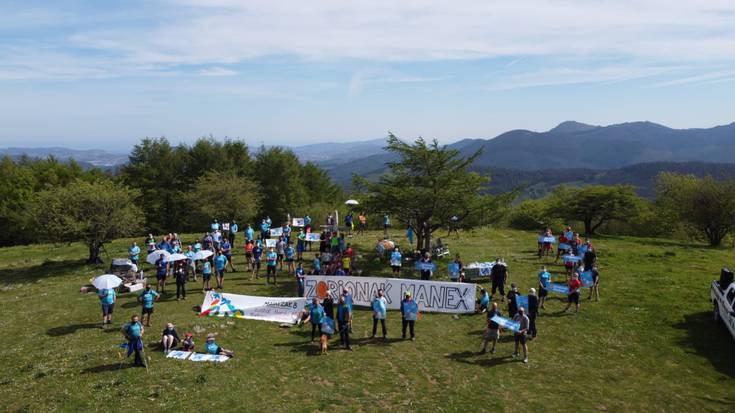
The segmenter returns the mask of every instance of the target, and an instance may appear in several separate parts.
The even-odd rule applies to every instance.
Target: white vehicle
[[[720,280],[714,280],[711,286],[710,297],[713,304],[713,317],[716,323],[724,323],[735,340],[735,284],[733,281],[732,273],[724,268]]]

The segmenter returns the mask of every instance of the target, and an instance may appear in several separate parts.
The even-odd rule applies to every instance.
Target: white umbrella
[[[346,205],[359,205],[359,202],[357,200],[351,199],[345,202]]]
[[[183,260],[187,260],[188,258],[186,255],[178,253],[174,254],[173,254],[166,258],[166,262],[173,262]]]
[[[163,250],[157,250],[147,255],[146,261],[152,265],[155,265],[156,262],[160,256],[164,256],[164,262],[170,255],[167,251]]]
[[[105,274],[95,278],[92,283],[96,288],[100,290],[105,289],[109,289],[118,287],[122,282],[122,281],[118,276],[110,274]]]
[[[203,260],[208,258],[213,255],[213,252],[208,250],[201,250],[194,255],[194,259],[197,260]]]

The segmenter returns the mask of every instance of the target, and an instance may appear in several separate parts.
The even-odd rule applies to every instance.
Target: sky
[[[494,1],[374,0],[246,1],[224,0],[64,1],[4,0],[0,4],[0,146],[58,146],[126,151],[143,138],[164,136],[174,143],[189,143],[202,136],[240,138],[253,145],[295,145],[333,141],[354,141],[382,138],[390,131],[407,140],[420,136],[448,143],[465,138],[491,138],[510,129],[548,130],[566,119],[600,125],[647,120],[678,128],[708,127],[735,122],[735,0],[554,0]]]

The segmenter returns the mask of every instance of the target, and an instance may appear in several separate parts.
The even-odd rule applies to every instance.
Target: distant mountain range
[[[735,177],[735,123],[704,129],[674,129],[649,122],[634,122],[605,126],[590,125],[568,120],[545,133],[526,130],[512,130],[491,139],[466,139],[447,145],[467,157],[482,147],[483,151],[473,165],[473,170],[490,174],[493,179],[493,192],[505,191],[521,185],[525,187],[527,196],[541,196],[558,184],[583,185],[597,183],[605,184],[624,183],[636,185],[641,195],[648,196],[652,194],[652,180],[661,170],[719,177]],[[348,186],[354,173],[368,178],[380,176],[386,169],[386,163],[395,160],[396,156],[385,151],[385,138],[367,141],[340,143],[322,143],[297,146],[291,148],[302,161],[312,161],[326,169],[336,182]],[[44,157],[52,155],[62,160],[73,158],[84,165],[113,169],[127,162],[127,155],[116,154],[100,150],[74,150],[63,148],[7,148],[0,151],[15,158],[25,154],[32,157]]]

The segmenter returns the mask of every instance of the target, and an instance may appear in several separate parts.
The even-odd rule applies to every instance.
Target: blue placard
[[[491,318],[491,321],[497,323],[500,327],[517,332],[520,330],[520,323],[512,321],[512,320],[502,317],[496,315]]]
[[[563,250],[567,250],[571,249],[571,246],[569,244],[565,243],[561,243],[558,245],[558,249]]]
[[[448,266],[448,272],[451,279],[457,279],[459,276],[459,264],[457,263],[449,263]]]
[[[577,256],[571,255],[566,255],[562,256],[563,263],[570,262],[578,262],[582,260],[582,258]]]
[[[321,324],[321,329],[322,333],[324,333],[330,335],[334,334],[335,330],[335,323],[333,319],[329,317],[324,317],[324,318]]]
[[[415,265],[416,270],[426,270],[435,271],[436,265],[432,262],[425,262],[417,261]]]
[[[524,308],[527,313],[529,309],[528,306],[529,302],[528,300],[528,296],[522,295],[516,295],[515,299],[516,299],[517,308]]]
[[[418,316],[418,304],[414,301],[409,301],[411,302],[407,302],[403,303],[404,308],[404,312],[403,317],[407,320],[417,320]]]
[[[581,273],[580,281],[581,281],[583,287],[590,287],[594,284],[592,270],[588,270]]]
[[[546,286],[546,290],[553,292],[565,294],[568,294],[569,292],[568,286],[564,284],[560,283],[552,283],[554,282],[550,283]]]
[[[542,242],[547,243],[556,243],[556,241],[555,237],[551,236],[546,236],[542,238]]]

